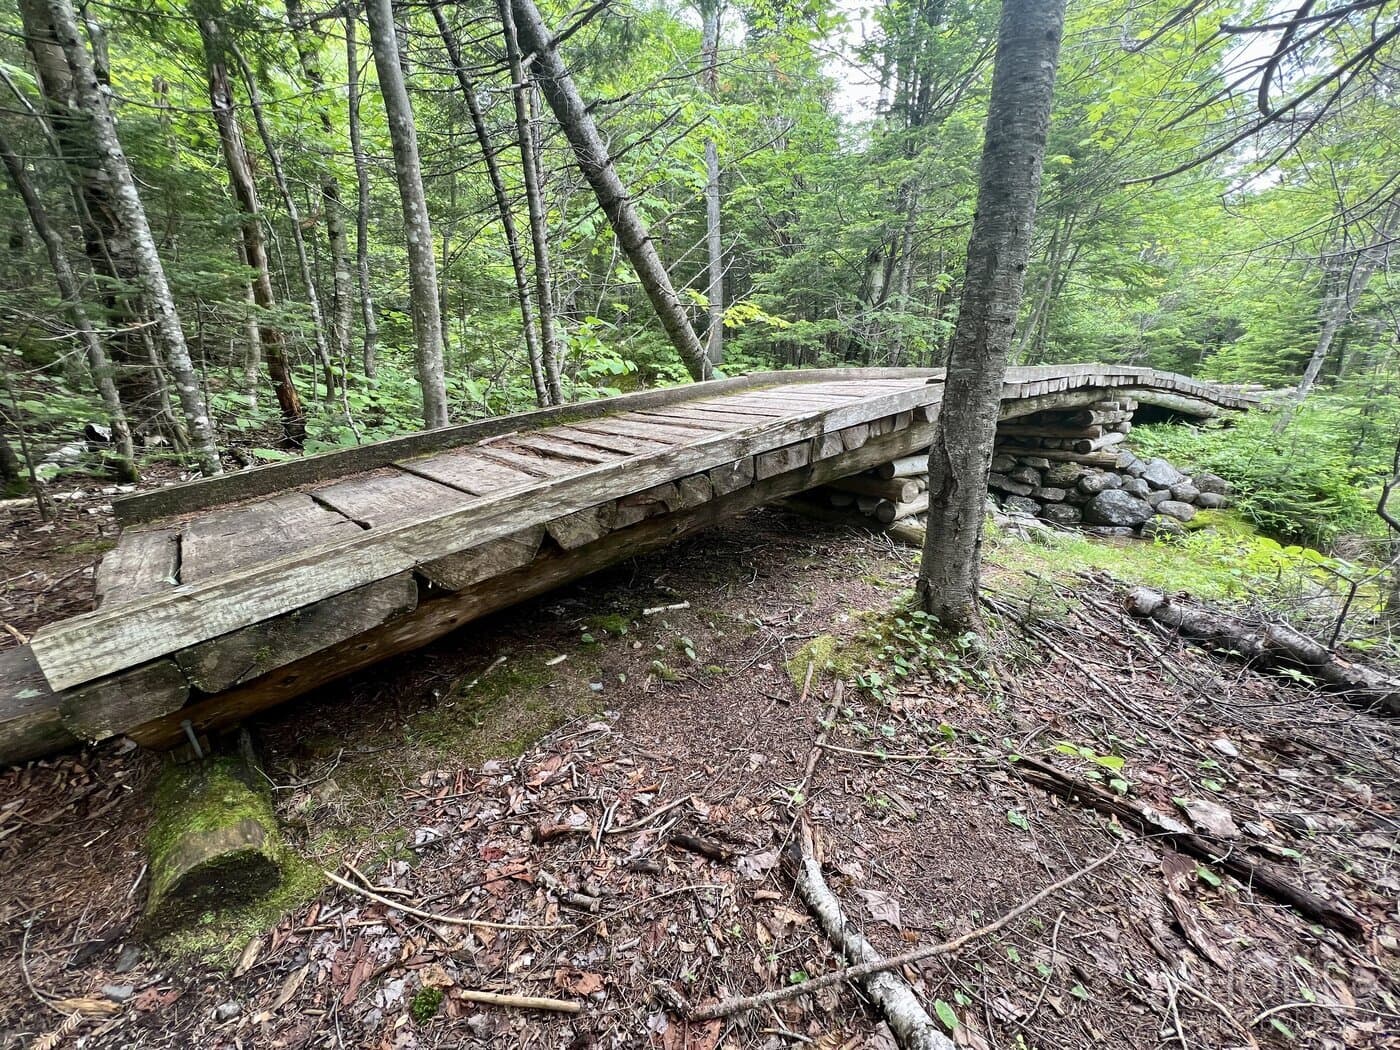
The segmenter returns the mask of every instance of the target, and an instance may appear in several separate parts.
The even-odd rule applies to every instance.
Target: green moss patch
[[[795,688],[800,690],[806,680],[808,664],[814,665],[814,681],[816,675],[828,670],[842,672],[849,670],[849,661],[842,659],[842,648],[840,640],[832,634],[823,634],[812,639],[802,646],[785,664],[786,671]]]

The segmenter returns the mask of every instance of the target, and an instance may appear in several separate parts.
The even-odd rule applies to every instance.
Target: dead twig
[[[323,870],[323,874],[336,885],[353,893],[402,912],[430,922],[461,926],[523,931],[555,930],[569,928],[562,924],[548,925],[516,924],[501,923],[433,913],[391,899],[356,884],[328,870]]]
[[[549,998],[496,993],[467,989],[458,989],[455,994],[460,998],[468,1001],[485,1004],[523,1009],[541,1010],[573,1014],[581,1013],[583,1005],[576,1002]]]

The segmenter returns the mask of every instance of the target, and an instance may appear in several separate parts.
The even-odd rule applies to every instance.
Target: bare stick
[[[1051,884],[988,924],[950,940],[877,961],[850,966],[796,985],[751,996],[732,998],[690,1010],[689,1017],[694,1020],[706,1020],[728,1016],[815,993],[831,986],[860,979],[959,951],[971,943],[996,933],[1052,896],[1088,875],[1116,856],[1116,850],[1102,856],[1063,879]]]
[[[335,884],[355,894],[375,901],[386,906],[431,922],[462,926],[510,930],[530,931],[563,929],[569,927],[561,924],[555,925],[528,925],[500,923],[439,914],[428,912],[389,898],[357,885],[328,870],[323,870],[323,874]]]
[[[581,1013],[583,1007],[581,1003],[549,998],[503,994],[459,988],[456,993],[459,998],[485,1004],[526,1009],[534,1009],[573,1014]]]

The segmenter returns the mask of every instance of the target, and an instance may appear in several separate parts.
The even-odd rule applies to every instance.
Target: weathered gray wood
[[[910,479],[900,478],[883,479],[862,475],[849,476],[829,483],[831,488],[863,495],[870,495],[897,503],[912,500],[919,492],[918,483]]]
[[[458,489],[395,467],[388,467],[375,473],[356,477],[312,491],[313,498],[329,506],[351,520],[367,528],[380,528],[467,504],[477,498]]]
[[[498,444],[489,443],[474,446],[472,451],[477,455],[539,478],[563,477],[581,470],[579,462],[557,459],[538,453],[530,453],[525,450],[516,450]]]
[[[74,737],[89,743],[96,743],[122,733],[132,727],[181,709],[190,695],[190,685],[173,660],[166,658],[123,670],[112,676],[67,690],[58,696],[59,711],[63,724]]]
[[[79,741],[63,723],[57,697],[50,688],[29,647],[21,646],[0,652],[0,766],[23,762],[74,746]]]
[[[762,480],[806,466],[811,462],[811,441],[805,441],[760,454],[755,459],[755,479]]]
[[[904,457],[879,466],[874,470],[877,476],[883,478],[901,478],[927,474],[928,468],[928,458],[927,454]]]
[[[567,551],[575,549],[600,538],[612,530],[615,516],[613,501],[568,514],[547,523],[545,527],[548,534],[560,548]]]
[[[412,573],[402,573],[304,606],[280,616],[175,652],[174,659],[191,685],[206,693],[217,693],[255,678],[295,660],[327,648],[412,610],[418,602],[418,589]]]
[[[97,569],[94,584],[96,604],[117,603],[157,593],[175,585],[178,577],[180,551],[178,530],[171,528],[127,530],[121,536],[116,547],[104,555]]]
[[[446,590],[460,590],[497,575],[503,574],[527,564],[538,554],[547,527],[541,525],[528,528],[515,535],[503,537],[472,549],[427,562],[418,571],[432,583]],[[333,602],[339,599],[327,599]]]
[[[550,428],[549,434],[556,439],[564,439],[587,446],[629,455],[656,452],[671,447],[671,443],[652,439],[645,439],[579,430],[565,426]]]
[[[361,536],[364,530],[345,516],[318,503],[306,493],[288,493],[252,503],[210,512],[194,519],[184,526],[180,540],[180,580],[182,584],[198,583],[237,571],[250,565],[307,549]]]
[[[672,448],[687,443],[695,438],[694,432],[684,432],[657,425],[653,425],[653,421],[639,422],[610,417],[604,419],[588,421],[574,425],[574,429],[589,433],[634,438],[664,444]]]
[[[522,448],[559,458],[593,464],[609,462],[622,457],[624,453],[606,450],[585,444],[578,443],[555,435],[551,431],[548,435],[530,433],[515,435],[502,443],[512,448]]]
[[[465,449],[423,459],[407,460],[396,465],[402,469],[474,495],[489,495],[539,482],[537,476],[490,458],[481,456],[475,449]]]
[[[754,461],[752,457],[745,457],[730,463],[722,464],[711,469],[708,474],[715,496],[718,497],[726,495],[750,484],[754,478]]]

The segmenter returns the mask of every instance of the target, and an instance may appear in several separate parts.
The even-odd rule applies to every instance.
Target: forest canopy
[[[1000,5],[976,0],[889,0],[883,4],[744,2],[454,5],[446,2],[253,5],[234,0],[122,4],[0,0],[0,143],[12,192],[0,199],[5,240],[0,309],[6,475],[18,479],[21,445],[43,451],[124,414],[139,458],[183,453],[233,466],[372,439],[413,428],[716,374],[793,366],[943,364],[956,326]],[[1069,11],[1014,363],[1127,362],[1222,380],[1327,391],[1364,475],[1382,471],[1397,415],[1396,287],[1388,252],[1400,222],[1394,71],[1400,20],[1387,0],[1294,5],[1076,0]],[[631,207],[635,246],[578,160],[578,137],[557,116],[584,115]],[[107,124],[131,168],[134,202],[125,200],[100,163]],[[169,310],[154,296],[131,208],[140,208],[169,291]],[[659,256],[661,288],[633,248]],[[200,406],[212,430],[200,453]]]

